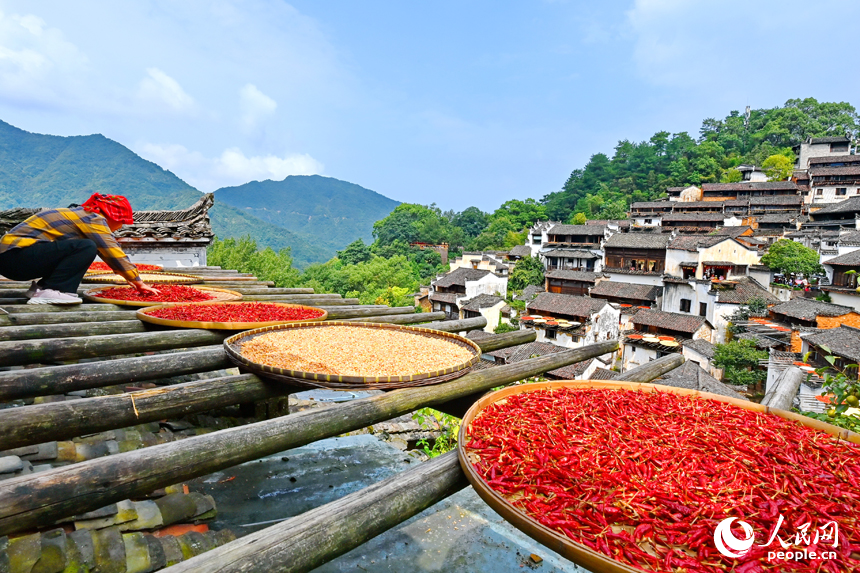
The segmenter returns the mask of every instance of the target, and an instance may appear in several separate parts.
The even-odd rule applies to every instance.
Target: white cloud
[[[247,156],[238,148],[234,147],[224,150],[219,157],[206,157],[202,153],[189,150],[180,144],[159,144],[143,143],[136,146],[138,153],[143,157],[171,171],[191,185],[202,191],[213,191],[221,187],[239,185],[256,180],[281,180],[290,175],[307,175],[323,173],[324,165],[307,154],[288,154],[281,157],[275,155]]]
[[[240,91],[240,110],[241,114],[240,121],[244,129],[250,131],[255,129],[265,117],[272,115],[276,111],[277,105],[276,101],[262,92],[254,84],[246,84]]]
[[[88,60],[76,46],[65,39],[61,31],[47,26],[44,20],[34,15],[7,14],[0,12],[0,99],[20,102],[66,106],[70,99],[77,99],[88,67]]]
[[[171,111],[181,113],[193,113],[197,110],[194,99],[186,93],[178,82],[158,68],[147,68],[148,76],[141,80],[137,95],[140,100]]]

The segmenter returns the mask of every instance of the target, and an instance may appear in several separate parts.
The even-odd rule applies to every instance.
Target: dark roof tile
[[[504,302],[504,299],[498,296],[487,294],[481,294],[461,303],[460,308],[464,310],[471,310],[469,311],[479,312],[481,308],[492,307],[500,302]]]
[[[671,235],[667,233],[618,233],[609,238],[604,244],[604,248],[630,248],[653,249],[665,249],[671,239]]]
[[[822,264],[826,265],[847,266],[856,266],[860,265],[860,249],[838,256],[828,260]]]
[[[711,247],[727,240],[731,240],[731,237],[720,235],[711,234],[707,235],[679,235],[673,239],[668,245],[668,249],[690,251],[695,252],[700,248],[704,248]]]
[[[662,287],[627,283],[603,280],[590,290],[591,297],[595,295],[616,298],[656,301],[657,297],[662,295]]]
[[[603,236],[605,231],[605,226],[601,225],[575,225],[557,224],[550,228],[547,232],[548,235],[572,235]]]
[[[825,346],[829,348],[830,352],[834,355],[846,358],[856,363],[860,361],[860,329],[849,327],[842,324],[839,328],[828,329],[821,332],[803,337],[804,340],[817,346]]]
[[[492,273],[489,270],[465,268],[458,268],[445,275],[433,284],[438,287],[448,287],[456,285],[465,286],[466,281],[476,281]]]
[[[558,279],[594,283],[599,278],[605,276],[601,273],[584,271],[564,270],[553,270],[545,272],[545,277],[553,279]]]
[[[539,294],[536,299],[527,305],[529,312],[535,311],[552,315],[561,315],[587,318],[603,309],[609,303],[605,300],[601,299],[593,299],[589,297],[544,292]]]
[[[803,298],[796,298],[789,301],[777,305],[770,308],[772,312],[794,318],[809,321],[815,320],[817,316],[833,317],[845,315],[855,310],[850,307]]]
[[[773,182],[748,182],[726,183],[707,183],[702,185],[702,191],[740,191],[763,190],[796,190],[797,187],[795,183],[790,181],[777,181]]]
[[[640,326],[651,326],[692,334],[696,332],[706,321],[705,317],[676,313],[666,312],[653,309],[642,309],[631,318],[631,321],[637,329]]]
[[[730,282],[736,283],[734,288],[716,290],[717,296],[717,302],[723,303],[740,304],[747,304],[753,299],[762,299],[770,303],[778,303],[779,299],[752,277],[745,276],[733,278]]]

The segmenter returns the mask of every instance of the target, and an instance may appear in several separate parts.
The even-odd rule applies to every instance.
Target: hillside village
[[[465,253],[448,262],[451,271],[435,279],[416,300],[426,311],[443,311],[450,320],[484,316],[487,320],[486,332],[493,332],[503,323],[515,329],[536,328],[538,340],[516,355],[497,351],[482,358],[498,365],[620,337],[621,350],[547,375],[559,379],[606,379],[671,353],[681,353],[689,362],[675,382],[687,386],[698,383],[698,389],[734,396],[742,389],[721,383],[722,371],[713,364],[715,345],[727,342],[730,316],[755,300],[765,302],[768,310],[741,323],[738,339],[753,340],[757,348],[766,352],[769,384],[788,366],[799,363],[807,373],[825,364],[826,347],[841,365],[860,361],[860,302],[856,271],[860,271],[860,159],[846,137],[809,138],[794,149],[797,160],[788,181],[769,181],[759,167],[741,165],[742,182],[668,188],[665,200],[632,203],[626,220],[589,220],[583,226],[543,220],[530,227],[525,243],[506,252]],[[768,248],[779,239],[790,239],[817,251],[827,275],[799,285],[760,263]],[[538,257],[544,268],[545,284],[530,286],[508,299],[508,278],[516,262],[526,257]],[[814,375],[800,387],[800,407],[821,413],[825,406],[812,397],[820,391],[820,380]],[[809,364],[801,360],[810,351]]]

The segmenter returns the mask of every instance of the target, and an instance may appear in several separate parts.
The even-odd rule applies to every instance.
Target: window
[[[648,225],[652,224],[652,219],[648,218],[649,219],[645,219],[644,222],[647,226]]]
[[[839,196],[843,196],[847,194],[847,188],[837,188],[836,191],[836,195]]]
[[[830,152],[833,153],[841,152],[848,153],[848,142],[841,142],[839,143],[831,143],[830,148]]]
[[[680,302],[680,312],[685,312],[689,313],[691,308],[691,300],[689,299],[681,299]]]
[[[738,275],[746,275],[748,266],[746,265],[734,265],[733,274]]]
[[[699,306],[699,315],[703,317],[707,315],[707,303],[700,303]]]
[[[556,330],[552,329],[548,329],[546,330],[545,331],[545,338],[551,340],[556,339]]]
[[[542,240],[540,235],[534,235],[532,240],[533,242],[533,244],[541,244]]]
[[[823,195],[823,189],[819,188],[820,189],[816,189],[816,195],[819,196]]]

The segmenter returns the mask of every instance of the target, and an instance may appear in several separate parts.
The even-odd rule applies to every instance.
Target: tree
[[[373,256],[369,246],[368,248],[360,237],[359,239],[349,244],[344,250],[336,252],[336,256],[345,264],[351,265],[369,261]]]
[[[575,213],[571,220],[571,224],[576,225],[582,225],[586,224],[587,219],[584,213],[580,212]]]
[[[262,280],[274,281],[276,287],[294,287],[300,285],[300,272],[292,266],[292,257],[289,249],[283,249],[277,252],[268,247],[263,250],[258,250],[256,242],[248,236],[239,239],[229,238],[224,240],[214,239],[212,243],[207,250],[207,262],[212,265],[254,274]]]
[[[748,321],[751,316],[756,316],[760,317],[766,315],[768,307],[767,301],[764,298],[754,297],[744,304],[739,305],[738,309],[727,317],[728,326],[727,331],[734,336],[741,333],[746,332],[746,328],[737,323]]]
[[[770,181],[783,181],[788,179],[792,175],[794,167],[793,160],[781,154],[776,154],[768,157],[762,164],[762,168]]]
[[[808,277],[825,272],[819,261],[819,254],[814,250],[788,239],[780,239],[770,247],[767,254],[762,257],[761,263],[782,274],[796,274]]]
[[[455,226],[461,228],[466,237],[473,238],[477,237],[481,232],[485,230],[489,223],[489,216],[478,208],[473,206],[455,215],[451,219],[451,223]]]
[[[509,277],[509,286],[513,289],[520,290],[529,285],[543,286],[545,281],[543,264],[538,257],[525,257],[517,261]]]
[[[546,207],[533,199],[529,198],[524,201],[514,199],[503,203],[491,216],[492,219],[505,218],[513,225],[515,231],[518,232],[531,227],[535,222],[547,219]]]
[[[720,179],[720,183],[732,183],[741,182],[743,179],[743,175],[737,168],[731,168],[723,172]]]
[[[768,374],[759,368],[759,361],[768,359],[768,353],[757,349],[755,343],[750,340],[738,340],[723,344],[715,345],[714,365],[724,370],[724,377],[729,383],[739,385],[753,385],[764,381]]]

